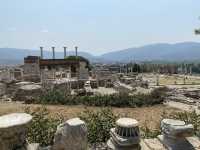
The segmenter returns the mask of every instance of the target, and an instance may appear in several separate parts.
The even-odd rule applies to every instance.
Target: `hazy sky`
[[[192,31],[200,25],[200,20],[197,19],[200,15],[200,0],[0,0],[0,47],[12,47],[19,48],[38,49],[39,46],[44,46],[47,50],[52,46],[56,46],[56,50],[62,50],[62,46],[65,45],[71,49],[76,45],[80,46],[80,50],[92,53],[93,54],[100,54],[111,51],[153,43],[161,42],[163,43],[167,42],[172,43],[187,41],[200,41],[200,37],[194,35]]]

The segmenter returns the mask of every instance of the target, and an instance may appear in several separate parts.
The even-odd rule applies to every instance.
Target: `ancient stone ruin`
[[[193,132],[194,128],[192,124],[187,124],[183,121],[170,119],[163,119],[161,122],[161,127],[162,135],[159,135],[157,138],[153,139],[144,139],[144,143],[148,146],[149,150],[199,150],[200,148],[200,142],[198,137],[194,136],[193,137]]]
[[[40,85],[34,84],[29,84],[27,85],[23,85],[18,88],[14,96],[14,99],[20,101],[25,101],[27,103],[31,103],[31,101],[35,100],[33,99],[38,99],[42,91],[42,87]]]
[[[130,150],[139,149],[140,145],[139,146],[140,140],[140,136],[138,123],[136,120],[129,118],[122,118],[116,121],[116,128],[111,129],[110,131],[111,137],[107,144],[109,150],[121,150],[125,149],[126,150]]]
[[[13,113],[15,114],[11,114],[0,117],[0,149],[3,150],[26,150],[26,149],[28,145],[26,141],[26,127],[31,120],[32,120],[32,116],[28,114],[22,113]]]
[[[90,148],[87,141],[87,128],[85,122],[78,118],[74,118],[67,121],[57,127],[57,130],[54,136],[54,140],[53,144],[46,147],[40,147],[40,145],[36,143],[28,144],[26,138],[26,128],[29,124],[32,119],[31,115],[23,113],[16,113],[12,114],[6,115],[0,117],[0,150],[200,150],[200,142],[198,138],[193,135],[193,125],[189,124],[187,125],[185,122],[177,120],[167,119],[162,120],[161,127],[162,135],[159,135],[158,138],[150,139],[140,139],[140,133],[139,128],[137,120],[129,118],[121,118],[116,121],[116,127],[110,130],[110,134],[111,136],[107,143],[107,147]]]
[[[193,145],[186,139],[186,137],[190,137],[194,134],[193,133],[194,128],[192,124],[190,124],[186,125],[184,121],[175,120],[171,119],[163,119],[161,123],[161,130],[163,134],[163,135],[158,136],[159,140],[163,143],[163,145],[169,149],[187,149],[185,148],[189,149],[187,150],[194,149]]]
[[[54,141],[54,145],[52,146],[52,150],[86,150],[87,148],[87,128],[84,122],[78,118],[73,118],[75,119],[71,119],[60,125],[59,125],[55,134]]]

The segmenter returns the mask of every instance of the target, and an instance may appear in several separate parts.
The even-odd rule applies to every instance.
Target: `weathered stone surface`
[[[28,82],[24,81],[22,82],[17,82],[16,85],[21,86],[34,84],[34,82]]]
[[[39,85],[34,84],[30,84],[28,85],[24,85],[19,88],[19,89],[27,91],[37,90],[43,88]]]
[[[52,147],[53,150],[87,150],[87,129],[86,125],[83,121],[78,118],[73,118],[75,119],[71,119],[62,124],[58,126],[55,136],[54,141],[54,143]]]
[[[14,95],[14,96],[13,100],[20,101],[25,101],[27,103],[31,103],[33,101],[38,99],[42,92],[42,87],[39,85],[34,84],[30,84],[28,85],[23,85],[19,87],[19,88]]]
[[[141,150],[152,150],[145,144],[144,140],[141,140],[140,144],[141,148]]]
[[[107,150],[107,146],[106,143],[97,143],[95,144],[89,145],[89,149],[87,150]]]
[[[160,143],[160,141],[156,138],[152,139],[145,139],[143,140],[146,145],[147,145],[150,150],[166,150],[166,148],[162,145],[164,144]]]
[[[116,121],[116,125],[122,127],[126,128],[137,127],[138,125],[138,121],[134,119],[130,118],[121,118]]]
[[[163,119],[161,122],[161,130],[163,135],[159,135],[158,138],[161,142],[167,149],[174,150],[193,150],[195,149],[193,145],[188,141],[186,137],[189,137],[193,135],[193,125],[189,124],[187,126],[184,121],[169,119]]]
[[[175,138],[182,138],[192,136],[193,132],[193,125],[191,124],[186,125],[184,121],[177,120],[171,119],[163,119],[161,122],[161,130],[165,136]]]
[[[198,137],[192,136],[194,137],[187,137],[186,139],[192,144],[195,149],[200,149],[200,141]]]
[[[33,143],[31,145],[30,143],[27,147],[27,150],[40,150],[39,144],[37,143]]]
[[[0,131],[1,131],[5,129],[19,126],[25,125],[31,121],[32,120],[32,116],[28,114],[24,113],[15,113],[6,115],[0,117]]]
[[[107,145],[109,150],[136,150],[140,149],[140,144],[139,146],[140,140],[140,136],[138,124],[137,120],[136,120],[129,118],[121,118],[116,121],[116,128],[111,129],[110,132],[111,138],[108,140]]]
[[[108,148],[106,149],[109,150],[140,150],[141,148],[141,146],[139,145],[125,146],[121,146],[116,144],[115,141],[114,141],[111,139],[109,139],[107,143]]]
[[[4,95],[6,92],[6,84],[0,82],[0,96]]]
[[[193,146],[188,140],[184,139],[180,139],[166,138],[162,135],[159,135],[158,138],[163,145],[169,150],[195,150],[195,148]]]
[[[0,117],[0,140],[1,150],[26,150],[27,146],[26,137],[26,125],[31,121],[32,117],[31,115],[23,113],[15,113],[13,114],[5,115]]]

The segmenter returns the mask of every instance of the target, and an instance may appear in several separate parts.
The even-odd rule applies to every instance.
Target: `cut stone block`
[[[194,137],[187,137],[186,139],[192,144],[195,149],[200,149],[200,141],[198,137],[192,136]]]
[[[163,145],[169,150],[195,150],[195,147],[186,139],[177,139],[167,138],[169,139],[164,138],[164,137],[163,135],[159,135],[158,138]]]
[[[144,139],[144,143],[151,149],[149,150],[167,150],[163,145],[157,138],[152,138],[154,139]]]
[[[182,138],[189,137],[193,135],[193,129],[194,129],[192,124],[185,124],[185,122],[183,121],[171,119],[163,119],[161,122],[161,130],[164,136],[166,136],[170,138],[170,137],[173,138]]]

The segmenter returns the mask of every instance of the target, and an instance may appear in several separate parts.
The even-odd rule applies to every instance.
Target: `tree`
[[[196,35],[200,35],[200,29],[195,29],[195,33]]]
[[[194,31],[196,35],[200,35],[200,27],[199,29],[195,29],[195,31]],[[200,19],[200,18],[199,17],[199,19]]]

